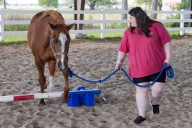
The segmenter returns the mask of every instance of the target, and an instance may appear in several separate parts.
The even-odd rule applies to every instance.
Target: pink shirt
[[[129,73],[130,77],[134,78],[138,78],[150,75],[158,72],[162,69],[164,60],[165,60],[165,53],[163,45],[166,43],[171,41],[171,38],[163,24],[156,22],[157,23],[153,23],[151,27],[149,27],[151,37],[149,38],[148,38],[144,35],[139,34],[137,28],[135,29],[133,35],[130,31],[130,27],[125,31],[123,36],[118,50],[125,53],[128,53],[129,67]]]

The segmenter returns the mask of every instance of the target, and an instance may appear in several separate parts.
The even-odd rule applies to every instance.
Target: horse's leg
[[[61,101],[62,100],[61,102],[66,103],[68,100],[68,94],[69,90],[68,81],[68,70],[64,70],[66,71],[62,71],[62,73],[64,77],[64,94],[63,92],[61,97],[62,97]]]
[[[44,70],[45,64],[41,62],[42,61],[38,58],[36,57],[34,58],[35,60],[35,64],[38,70],[39,76],[40,91],[40,93],[44,93],[44,86],[46,82],[46,78],[44,74]],[[40,105],[45,105],[44,99],[40,99],[39,104]]]
[[[55,69],[56,61],[55,60],[51,60],[48,62],[49,72],[49,76],[50,74],[49,79],[49,92],[53,92],[54,87],[53,82],[53,78],[55,73]]]

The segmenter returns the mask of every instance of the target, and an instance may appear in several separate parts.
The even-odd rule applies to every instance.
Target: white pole
[[[0,102],[18,101],[27,100],[39,99],[48,98],[52,98],[61,97],[61,96],[63,92],[51,92],[49,93],[43,93],[27,94],[16,95],[4,96],[0,96]],[[73,91],[69,91],[69,93],[70,95],[77,94],[81,95],[84,94],[92,93],[97,94],[101,94],[101,90],[95,89],[91,89],[93,90],[83,90]]]
[[[28,94],[16,95],[4,96],[0,96],[0,102],[17,101],[26,100],[40,99],[45,98],[52,98],[61,97],[61,94],[64,92],[53,92],[51,93],[42,93]]]
[[[184,34],[184,15],[183,11],[185,10],[181,9],[180,20],[181,18],[180,27],[180,35],[183,36]]]
[[[101,20],[102,20],[101,27],[102,33],[101,34],[101,38],[105,38],[105,9],[102,9]]]
[[[4,12],[3,8],[1,8],[1,12],[0,21],[0,41],[4,40]]]

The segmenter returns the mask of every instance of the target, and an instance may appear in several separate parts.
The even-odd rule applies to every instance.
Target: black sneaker
[[[152,102],[152,100],[150,103],[152,107],[152,113],[155,114],[159,114],[160,113],[159,110],[159,105],[153,105]]]
[[[137,124],[141,124],[140,123],[146,120],[146,118],[141,117],[143,116],[139,116],[133,121]]]

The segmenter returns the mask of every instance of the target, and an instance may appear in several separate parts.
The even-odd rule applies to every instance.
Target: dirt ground
[[[45,99],[47,105],[43,106],[38,106],[38,100],[18,101],[12,101],[0,103],[0,127],[3,128],[134,128],[144,127],[147,128],[192,128],[192,90],[191,86],[192,80],[192,37],[180,37],[182,38],[172,40],[173,46],[173,61],[172,66],[175,72],[175,77],[172,79],[167,78],[166,87],[164,95],[160,102],[160,109],[161,113],[159,118],[155,119],[150,119],[151,111],[150,104],[147,110],[147,120],[139,125],[135,125],[133,121],[138,114],[135,99],[135,88],[129,81],[122,72],[118,72],[109,79],[103,83],[94,84],[83,81],[75,77],[75,76],[69,79],[70,88],[74,90],[79,86],[84,86],[90,89],[101,89],[102,94],[95,97],[96,106],[90,107],[83,105],[75,108],[71,107],[66,104],[58,105],[58,98]],[[8,96],[21,94],[38,93],[39,89],[38,82],[38,74],[34,63],[32,54],[27,44],[0,45],[0,96]],[[91,80],[103,79],[114,71],[117,54],[117,50],[120,40],[121,39],[104,39],[102,40],[93,41],[87,40],[72,40],[69,53],[69,66],[72,71],[82,77]],[[54,81],[55,91],[61,91],[63,83],[63,78],[60,72],[57,72]],[[125,60],[124,69],[127,70],[127,60]],[[47,64],[46,66],[45,74],[47,78],[48,76]],[[107,101],[103,101],[102,97],[105,97]]]

